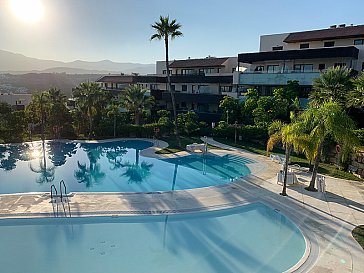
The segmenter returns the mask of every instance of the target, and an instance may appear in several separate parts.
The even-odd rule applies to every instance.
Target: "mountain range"
[[[42,73],[57,73],[80,74],[118,74],[122,73],[129,74],[133,73],[146,74],[155,73],[155,64],[126,63],[122,63],[105,60],[93,62],[78,60],[70,62],[66,62],[51,60],[46,60],[28,57],[23,55],[3,50],[0,50],[0,73],[22,74],[31,72]]]

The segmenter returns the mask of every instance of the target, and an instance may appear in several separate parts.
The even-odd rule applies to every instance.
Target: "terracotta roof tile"
[[[284,42],[289,43],[309,41],[326,40],[332,39],[347,38],[364,37],[364,25],[359,25],[357,26],[350,26],[333,28],[318,30],[299,32],[292,33],[288,35]]]
[[[229,58],[227,57],[223,57],[225,58],[211,58],[197,59],[177,60],[173,61],[170,66],[170,68],[183,68],[202,67],[211,67],[222,66],[224,62]]]

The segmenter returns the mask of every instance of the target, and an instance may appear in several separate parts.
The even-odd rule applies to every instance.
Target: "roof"
[[[316,48],[310,49],[288,50],[272,51],[252,53],[244,53],[238,55],[238,61],[240,62],[249,63],[266,61],[277,60],[284,60],[307,59],[312,59],[335,58],[351,58],[356,59],[358,58],[359,50],[354,46],[347,46],[345,47],[338,47]]]
[[[357,37],[364,37],[364,25],[360,25],[356,26],[351,26],[331,28],[318,30],[290,33],[283,42],[289,43],[309,41],[327,40],[332,39],[354,38]]]
[[[202,67],[212,67],[223,66],[223,64],[227,59],[228,61],[228,57],[221,58],[217,58],[207,57],[209,58],[199,59],[175,60],[170,64],[170,68],[183,68]]]
[[[134,76],[130,75],[106,75],[97,80],[96,82],[100,82],[115,83],[123,83],[132,84],[134,79]]]

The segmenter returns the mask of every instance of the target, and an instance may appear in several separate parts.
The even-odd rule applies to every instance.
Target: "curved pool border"
[[[123,216],[157,215],[198,213],[202,212],[232,208],[254,203],[260,202],[273,209],[277,209],[298,228],[304,238],[306,245],[305,253],[299,261],[292,267],[284,272],[303,272],[313,266],[318,256],[319,251],[317,241],[315,236],[309,232],[309,228],[295,215],[278,203],[272,202],[261,196],[255,197],[249,196],[249,198],[236,198],[234,202],[230,202],[222,204],[214,200],[209,200],[208,204],[202,205],[199,207],[183,207],[177,202],[173,208],[161,207],[155,206],[154,209],[118,210],[96,210],[82,211],[82,209],[72,216],[83,217],[112,216],[116,217]],[[152,196],[160,201],[167,196],[178,199],[178,196],[186,195],[193,198],[204,198],[208,191],[231,197],[238,191],[243,195],[247,193],[252,194],[244,188],[247,182],[252,186],[257,187],[246,180],[244,176],[241,179],[221,185],[183,190],[154,192],[124,192],[120,193],[114,192],[79,192],[69,193],[71,206],[75,197],[80,197],[85,201],[93,197],[97,196],[102,198],[115,197],[123,199],[127,197],[132,197],[136,203],[147,205],[147,207],[152,207],[153,203],[149,197]],[[180,156],[186,156],[191,153],[181,152],[174,154],[154,154],[157,150],[169,147],[165,141],[143,138],[118,138],[112,139],[92,141],[84,140],[56,140],[63,142],[94,143],[101,143],[130,140],[139,140],[151,142],[154,145],[141,151],[141,155],[146,157],[165,158]],[[21,212],[16,210],[9,214],[0,213],[0,219],[17,218],[26,218],[53,217],[53,213],[33,210],[26,212]],[[257,156],[251,153],[247,153],[243,155],[257,162],[256,166],[247,165],[251,172],[251,177],[263,172],[269,167],[268,164],[257,160]],[[48,207],[51,206],[49,200],[49,193],[30,193],[0,194],[0,204],[5,195],[11,197],[16,196],[20,198],[23,196],[40,195],[42,200],[40,209],[48,203]],[[212,150],[213,153],[236,154],[242,155],[241,153],[232,151],[222,150]]]

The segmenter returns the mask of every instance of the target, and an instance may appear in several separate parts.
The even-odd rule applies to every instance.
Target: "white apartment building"
[[[0,93],[0,102],[4,102],[9,104],[15,108],[15,109],[22,110],[30,103],[32,94],[27,94],[7,93]]]
[[[300,97],[306,98],[312,87],[313,80],[319,77],[321,72],[329,67],[336,66],[344,66],[352,69],[354,73],[361,73],[364,69],[364,25],[355,26],[351,25],[348,26],[344,25],[335,25],[325,29],[299,32],[268,35],[264,35],[260,37],[260,51],[255,53],[243,53],[238,55],[238,66],[242,63],[248,63],[252,65],[243,73],[236,72],[234,76],[234,83],[237,87],[238,91],[243,91],[251,87],[258,88],[262,95],[271,95],[274,88],[284,86],[291,80],[298,80],[300,87]]]

